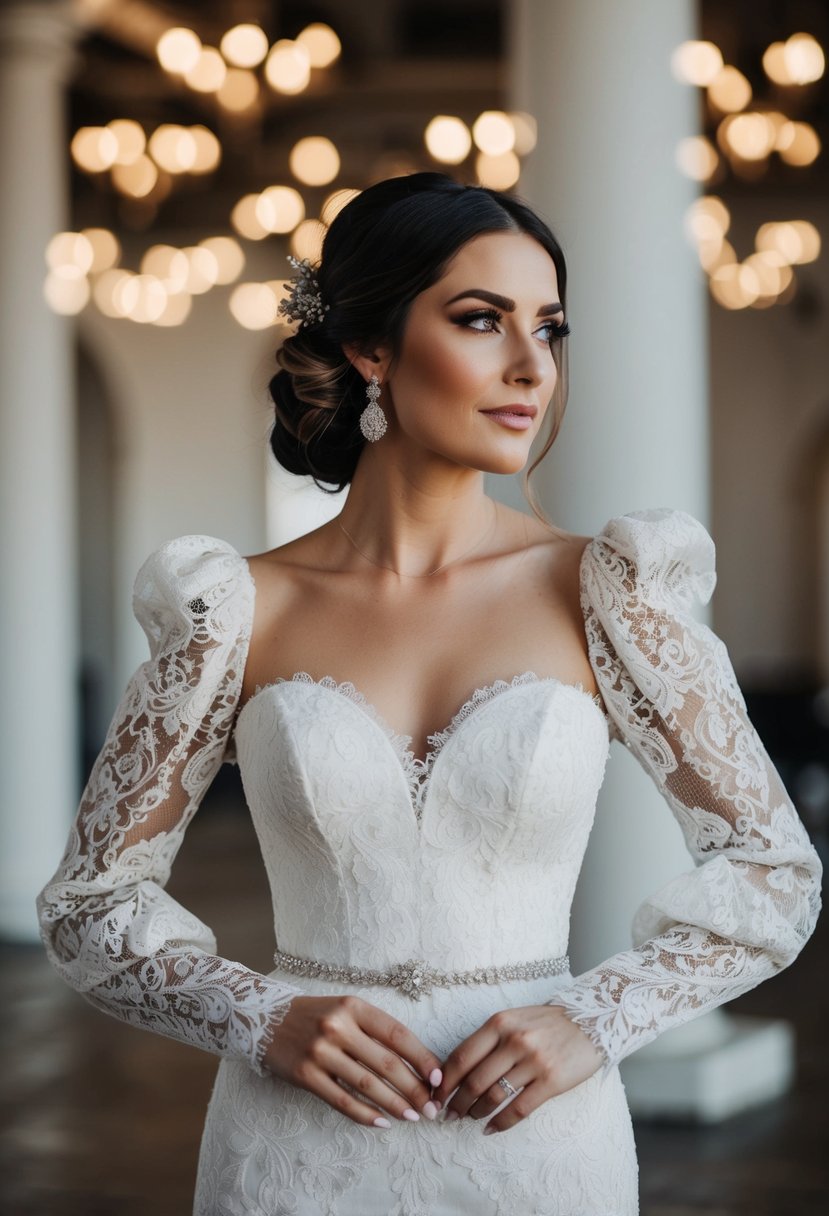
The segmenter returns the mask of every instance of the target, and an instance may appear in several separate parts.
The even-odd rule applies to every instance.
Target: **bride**
[[[714,544],[701,523],[680,509],[652,508],[616,516],[594,537],[573,535],[486,496],[483,475],[524,470],[532,442],[551,413],[542,459],[556,438],[566,402],[566,267],[561,248],[544,222],[514,196],[418,173],[373,185],[343,208],[328,230],[318,270],[300,262],[283,310],[299,326],[278,351],[271,447],[284,468],[350,491],[340,516],[289,544],[249,558],[214,536],[178,536],[153,551],[136,576],[133,604],[151,651],[126,688],[88,782],[60,866],[37,900],[44,944],[57,973],[106,1013],[221,1056],[201,1142],[194,1213],[447,1216],[451,1213],[621,1216],[638,1211],[636,1151],[618,1062],[661,1033],[736,997],[791,963],[815,927],[821,863],[749,718],[724,643],[690,613],[715,587]],[[566,954],[572,898],[613,739],[631,749],[679,822],[695,865],[640,905],[629,949],[574,977]],[[164,885],[186,829],[222,761],[237,762],[271,885],[277,948],[268,976],[219,956],[213,932],[167,894]]]

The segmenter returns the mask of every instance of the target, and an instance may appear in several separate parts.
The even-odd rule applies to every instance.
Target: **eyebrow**
[[[482,289],[473,288],[460,293],[447,302],[447,306],[464,298],[477,298],[492,304],[507,312],[514,312],[516,307],[515,301],[507,297]],[[561,303],[556,301],[538,308],[537,316],[548,316],[563,311]]]

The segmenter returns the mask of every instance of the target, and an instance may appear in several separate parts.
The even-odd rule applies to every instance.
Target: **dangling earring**
[[[379,440],[386,431],[387,427],[387,418],[378,403],[381,391],[380,383],[377,375],[372,375],[366,389],[368,404],[360,415],[359,424],[361,432],[367,440],[373,442]]]

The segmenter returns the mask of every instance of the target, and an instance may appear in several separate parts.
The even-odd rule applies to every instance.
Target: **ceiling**
[[[288,178],[289,149],[302,134],[326,134],[342,153],[344,169],[334,185],[360,186],[399,167],[435,168],[423,145],[423,129],[436,112],[453,113],[472,121],[481,110],[505,105],[505,0],[281,0],[76,0],[91,24],[77,45],[77,68],[71,85],[67,140],[81,125],[101,125],[119,116],[137,119],[149,131],[161,122],[204,123],[218,134],[224,151],[221,166],[209,179],[181,177],[172,193],[155,207],[118,198],[104,174],[91,176],[72,168],[74,226],[103,226],[140,231],[162,223],[165,228],[226,230],[231,208],[242,194]],[[295,97],[279,95],[268,89],[263,112],[248,122],[227,117],[212,95],[198,94],[160,68],[153,53],[158,34],[171,23],[192,26],[206,44],[216,45],[225,29],[241,21],[257,21],[271,40],[294,36],[311,21],[325,21],[337,31],[344,50],[334,68],[315,73],[310,88]],[[767,101],[816,127],[825,150],[829,139],[829,88],[825,79],[783,98],[767,80],[760,63],[765,46],[800,29],[812,33],[829,52],[829,6],[819,0],[701,0],[700,35],[718,43],[726,61],[740,68],[754,87],[756,101]],[[732,177],[717,187],[719,194],[763,191],[825,196],[829,188],[829,156],[824,152],[810,168],[796,169],[772,157],[768,174],[760,181],[745,185]],[[701,115],[710,134],[715,128],[701,94]],[[312,207],[333,187],[318,191],[304,191]]]

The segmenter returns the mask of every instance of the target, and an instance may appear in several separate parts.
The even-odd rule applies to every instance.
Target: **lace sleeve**
[[[242,558],[227,542],[204,536],[183,536],[163,545],[144,562],[135,580],[132,608],[150,643],[150,657],[134,672],[118,705],[90,775],[58,869],[37,899],[41,935],[49,958],[59,975],[98,1008],[124,1021],[244,1062],[264,1076],[263,1054],[297,990],[216,955],[216,941],[210,929],[163,890],[186,829],[222,761],[233,757],[231,736],[250,635],[254,591]]]
[[[689,613],[694,600],[708,602],[716,582],[713,541],[702,524],[686,512],[663,508],[614,518],[586,547],[581,565],[581,598],[590,660],[612,722],[612,729],[658,786],[679,824],[696,868],[670,882],[639,906],[632,923],[633,946],[572,980],[548,1003],[562,1006],[602,1052],[604,1072],[670,1027],[684,1023],[744,993],[792,963],[813,931],[820,908],[821,864],[781,780],[751,722],[724,642]]]

